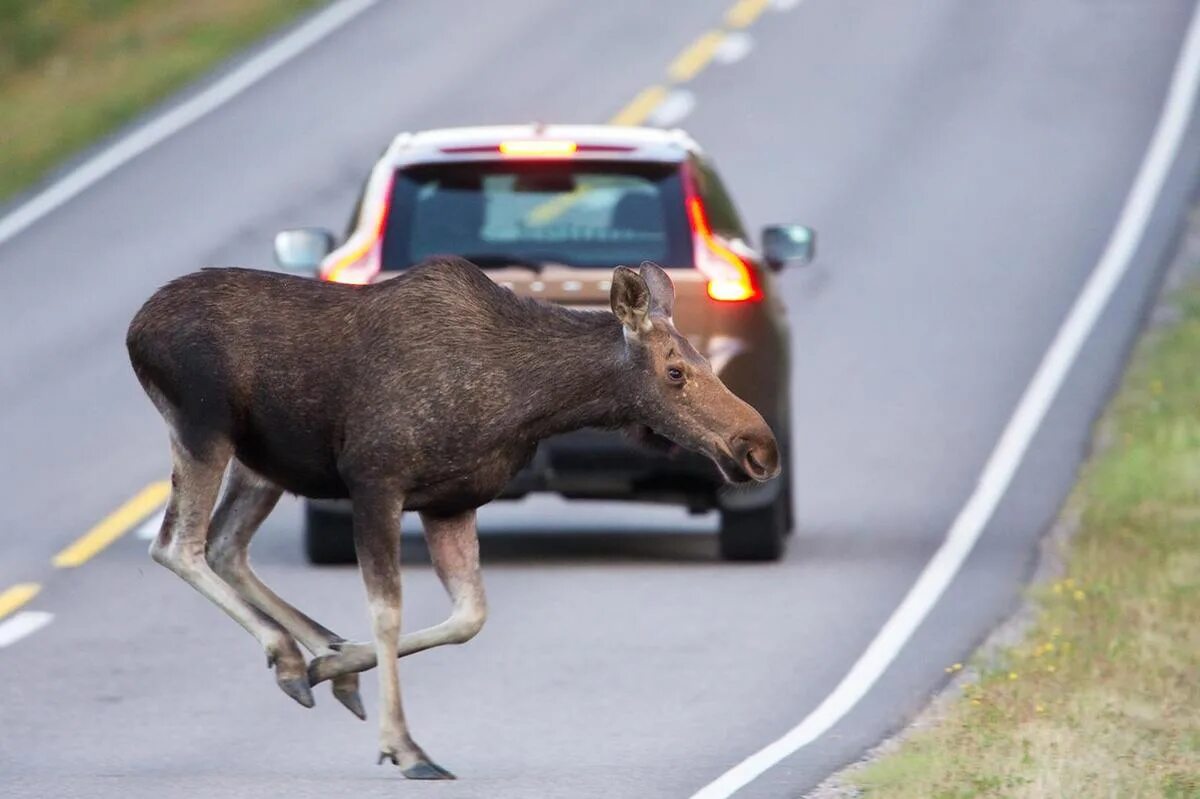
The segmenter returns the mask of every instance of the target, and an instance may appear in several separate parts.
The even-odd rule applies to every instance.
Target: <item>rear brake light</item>
[[[516,140],[500,142],[498,149],[502,155],[533,157],[557,157],[574,155],[578,148],[577,142],[562,140]]]
[[[325,281],[361,285],[369,283],[378,272],[379,254],[375,253],[376,257],[372,258],[375,249],[380,246],[385,225],[389,214],[392,191],[392,183],[390,179],[383,196],[375,226],[363,241],[340,257],[323,276]]]
[[[708,296],[714,300],[726,302],[761,300],[761,292],[751,268],[741,257],[715,239],[711,231],[703,205],[698,197],[693,196],[688,199],[688,216],[693,235],[697,268],[708,278],[707,289]]]

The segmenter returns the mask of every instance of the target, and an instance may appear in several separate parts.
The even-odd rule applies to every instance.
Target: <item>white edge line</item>
[[[976,487],[949,530],[946,538],[895,611],[854,665],[822,703],[786,734],[743,760],[694,794],[691,799],[725,799],[787,757],[820,737],[849,712],[886,670],[945,591],[973,547],[1007,489],[1023,457],[1079,353],[1132,260],[1193,113],[1200,77],[1200,8],[1193,15],[1160,118],[1136,178],[1104,252],[1044,356],[982,472]]]
[[[0,648],[4,648],[34,633],[51,622],[54,617],[52,613],[37,611],[21,611],[0,623]]]
[[[129,161],[221,106],[373,5],[378,0],[339,0],[199,93],[134,130],[59,179],[0,219],[0,245],[11,239]]]
[[[147,517],[144,521],[140,523],[135,532],[136,538],[147,541],[152,540],[156,537],[162,525],[163,520],[165,516],[165,505]]]

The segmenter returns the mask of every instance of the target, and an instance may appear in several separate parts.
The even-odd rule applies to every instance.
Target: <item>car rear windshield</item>
[[[422,165],[397,171],[382,250],[383,269],[399,271],[436,254],[459,254],[486,268],[513,264],[535,266],[552,263],[581,267],[606,267],[649,260],[682,267],[691,261],[691,247],[678,164],[634,164],[619,162],[498,162],[464,162]]]

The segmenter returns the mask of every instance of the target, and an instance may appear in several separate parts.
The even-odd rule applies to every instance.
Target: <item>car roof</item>
[[[700,148],[688,134],[680,129],[668,130],[646,127],[603,125],[549,125],[534,123],[521,125],[483,126],[446,128],[398,134],[389,149],[395,166],[456,161],[495,160],[499,157],[499,147],[502,142],[575,142],[579,149],[571,156],[572,160],[593,160],[677,163],[686,159],[689,154],[700,154]]]

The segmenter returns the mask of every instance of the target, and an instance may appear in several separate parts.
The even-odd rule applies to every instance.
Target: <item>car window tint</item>
[[[588,162],[460,162],[416,167],[400,171],[395,182],[383,250],[384,269],[402,269],[436,253],[481,257],[481,265],[499,265],[505,257],[520,261],[553,262],[584,267],[604,267],[650,259],[665,264],[685,265],[690,259],[690,244],[677,165]]]

